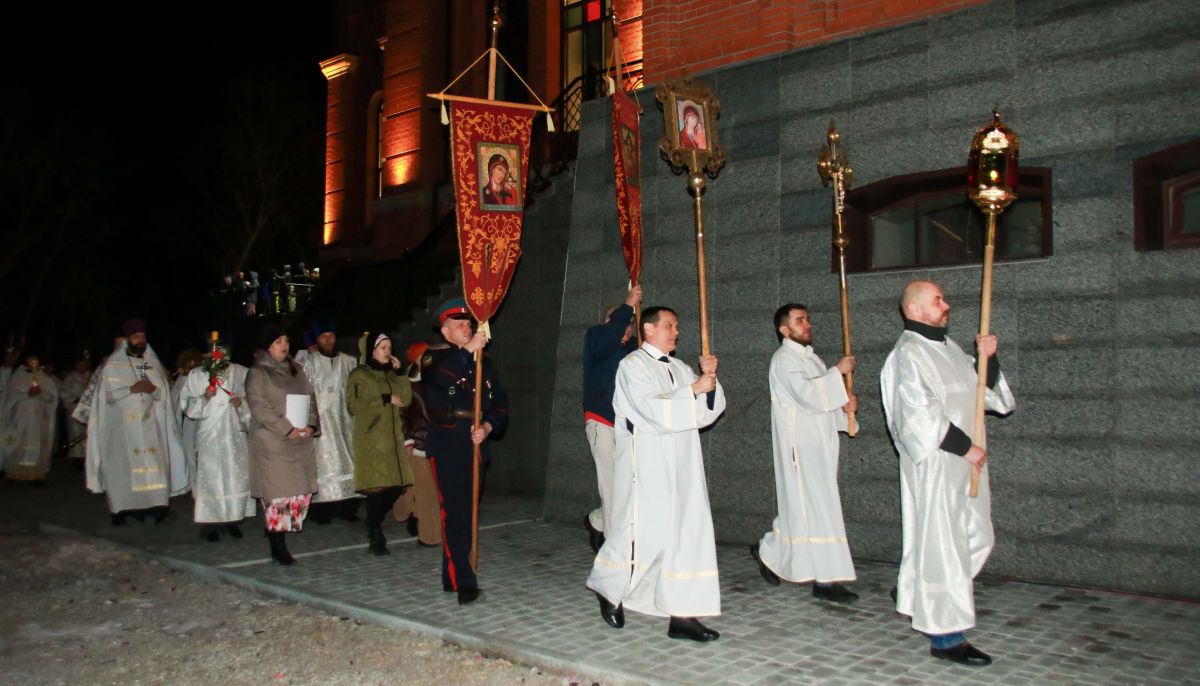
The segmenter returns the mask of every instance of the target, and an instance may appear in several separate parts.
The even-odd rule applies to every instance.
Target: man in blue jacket
[[[637,350],[633,327],[635,309],[641,304],[642,288],[635,285],[629,292],[624,303],[609,309],[603,322],[589,328],[585,335],[583,355],[583,404],[586,435],[596,467],[601,506],[584,517],[584,526],[589,534],[589,542],[594,552],[598,552],[604,541],[604,532],[609,531],[608,510],[612,491],[615,451],[614,414],[612,402],[618,365],[626,355]]]

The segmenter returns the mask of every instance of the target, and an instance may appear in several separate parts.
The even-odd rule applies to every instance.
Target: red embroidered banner
[[[612,105],[613,141],[617,210],[623,255],[629,273],[631,285],[638,285],[642,263],[642,225],[640,175],[640,139],[638,107],[622,89],[618,88],[611,97]]]
[[[458,234],[465,300],[473,315],[481,322],[489,320],[502,303],[521,253],[520,243],[533,112],[528,106],[511,106],[502,102],[482,102],[450,99],[451,156],[456,195]]]

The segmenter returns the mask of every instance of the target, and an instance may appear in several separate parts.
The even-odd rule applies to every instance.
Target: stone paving
[[[583,584],[592,560],[583,528],[541,521],[539,500],[489,494],[481,506],[480,579],[485,596],[472,606],[458,607],[455,595],[441,591],[439,550],[417,546],[397,522],[386,523],[392,555],[380,558],[368,554],[362,523],[310,524],[302,535],[288,537],[299,564],[285,569],[270,563],[258,520],[244,523],[245,539],[207,543],[190,522],[190,496],[173,500],[173,516],[162,525],[132,521],[128,527],[111,527],[102,497],[85,493],[78,473],[59,467],[46,488],[0,485],[0,518],[63,527],[104,538],[200,574],[311,604],[325,610],[431,633],[487,653],[587,675],[604,683],[853,684],[1171,684],[1200,683],[1200,604],[991,578],[976,583],[979,625],[970,638],[995,658],[993,666],[973,670],[928,657],[928,642],[893,611],[887,592],[894,583],[895,565],[857,560],[859,602],[845,607],[816,601],[807,586],[769,586],[762,581],[744,546],[720,546],[723,615],[708,623],[723,634],[717,643],[699,644],[667,639],[665,620],[628,613],[626,628],[614,631],[602,622],[595,599]]]

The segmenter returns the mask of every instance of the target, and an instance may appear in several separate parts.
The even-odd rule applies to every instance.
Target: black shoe
[[[410,536],[414,537],[418,536],[418,524],[416,516],[410,516],[406,521],[406,528],[407,532]]]
[[[144,522],[146,518],[147,514],[146,510],[137,510],[132,512],[132,516],[139,522]]]
[[[600,606],[600,613],[605,622],[610,626],[617,629],[623,628],[625,621],[623,610],[623,605],[619,605],[615,606],[602,595],[598,593],[596,593]]]
[[[161,524],[169,517],[170,511],[168,507],[162,506],[154,509],[152,518],[155,525]]]
[[[889,592],[889,595],[894,605],[897,601],[897,587],[893,586]]]
[[[596,529],[591,525],[589,516],[585,515],[583,519],[584,528],[588,532],[589,538],[589,543],[594,553],[598,553],[605,541],[604,533]]]
[[[971,666],[986,666],[992,663],[992,658],[966,641],[949,648],[940,649],[931,647],[930,654],[936,658],[948,660],[956,663]]]
[[[209,542],[218,542],[220,537],[219,531],[215,528],[211,528],[206,531],[202,531],[201,535]]]
[[[720,636],[719,632],[708,628],[695,618],[671,617],[668,632],[669,637],[675,639],[687,639],[701,642],[716,641]]]
[[[760,574],[768,584],[778,586],[781,582],[780,577],[767,567],[762,561],[759,554],[759,542],[750,546],[750,552],[759,569]]]
[[[374,527],[368,530],[369,546],[369,551],[376,556],[382,556],[390,554],[386,543],[386,539],[380,527]]]
[[[125,515],[121,513],[111,514],[111,522],[113,526],[127,526],[127,521]]]
[[[478,587],[459,591],[457,601],[459,605],[467,605],[479,599],[481,595],[481,591]]]
[[[825,584],[814,583],[812,591],[814,597],[837,603],[851,603],[857,600],[859,596],[845,587],[841,583],[833,582],[835,583]]]
[[[231,537],[235,539],[239,539],[243,538],[243,533],[240,528],[237,524],[229,524],[226,526],[226,530]]]
[[[267,536],[270,542],[271,557],[274,561],[282,566],[292,565],[296,562],[295,558],[291,555],[286,546],[285,537],[285,532],[268,532]]]

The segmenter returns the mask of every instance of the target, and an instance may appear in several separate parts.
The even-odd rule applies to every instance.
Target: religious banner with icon
[[[613,147],[617,209],[622,250],[631,285],[638,285],[642,263],[642,234],[639,108],[623,89],[617,89],[611,96],[612,103]]]
[[[466,304],[479,322],[487,322],[502,303],[521,253],[520,244],[532,122],[536,110],[527,105],[444,96],[450,103],[451,153],[455,188],[459,243]]]

